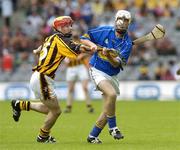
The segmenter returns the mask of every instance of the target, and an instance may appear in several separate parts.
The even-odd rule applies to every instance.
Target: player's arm
[[[37,55],[39,54],[42,48],[42,46],[41,44],[38,48],[33,50],[33,53]]]
[[[97,45],[89,40],[87,39],[82,39],[80,40],[82,44],[87,45],[89,48],[90,46],[90,48],[93,52],[97,50]]]
[[[91,54],[87,53],[82,53],[78,55],[77,59],[80,60],[84,60],[89,57],[92,56]]]
[[[83,53],[91,53],[91,49],[89,47],[79,43],[74,42],[72,39],[64,38],[60,37],[62,38],[56,38],[58,39],[57,41],[59,52],[60,53],[63,55],[72,59],[75,59],[76,58],[78,54]]]

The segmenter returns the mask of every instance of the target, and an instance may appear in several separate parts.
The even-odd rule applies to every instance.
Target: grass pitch
[[[38,133],[44,119],[44,115],[32,111],[30,112],[22,112],[20,120],[18,123],[14,122],[12,118],[12,114],[9,100],[4,102],[0,102],[0,149],[3,150],[69,150],[141,150],[176,150],[180,149],[180,101],[170,102],[148,101],[117,101],[117,123],[125,137],[124,139],[119,141],[115,140],[109,135],[107,126],[103,131],[100,136],[101,141],[102,140],[103,144],[97,145],[90,144],[86,142],[86,138],[95,122],[102,109],[102,101],[93,101],[93,105],[95,108],[95,114],[90,114],[88,113],[84,102],[75,102],[73,106],[73,112],[69,114],[62,114],[56,123],[52,130],[52,135],[56,138],[57,142],[56,144],[42,144],[36,142],[36,137]],[[62,109],[66,108],[65,107],[65,102],[61,100],[60,104]]]

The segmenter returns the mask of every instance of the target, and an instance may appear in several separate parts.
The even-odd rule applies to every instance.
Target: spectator
[[[95,2],[92,2],[91,6],[92,4],[92,10],[97,10],[95,11],[94,12],[94,13],[96,17],[100,17],[104,12],[103,11],[104,7],[104,3],[101,2],[101,0],[95,0]]]
[[[42,26],[44,22],[42,17],[38,14],[36,9],[32,9],[32,13],[28,16],[27,15],[27,20],[30,22],[28,23],[32,25],[33,33],[34,33],[33,37],[35,37],[39,34],[39,30],[41,26]]]
[[[178,17],[175,24],[175,29],[176,31],[180,31],[180,17]]]
[[[163,16],[164,14],[164,17],[174,17],[174,13],[171,7],[167,2],[165,5]]]
[[[4,20],[4,25],[8,27],[10,27],[11,23],[11,19],[13,12],[13,7],[12,0],[2,0],[2,5],[1,3],[2,7],[2,16]]]
[[[175,80],[179,80],[180,78],[180,76],[177,75],[177,70],[178,70],[180,65],[179,64],[178,65],[176,61],[172,60],[171,59],[168,63],[170,71],[173,76]]]
[[[164,72],[163,73],[161,77],[161,80],[175,80],[175,79],[170,70],[168,67],[166,67]]]
[[[117,0],[113,1],[113,3],[115,10],[119,10],[124,9],[126,10],[127,8],[127,4],[126,0]]]
[[[149,14],[149,10],[145,2],[141,5],[141,6],[139,10],[138,15],[140,18],[143,17],[147,17]]]
[[[161,80],[162,79],[162,75],[163,75],[165,71],[164,64],[161,62],[160,61],[155,69],[154,78],[156,80]]]
[[[81,13],[81,17],[85,22],[87,25],[91,26],[91,25],[93,18],[93,13],[90,3],[89,4],[88,0],[78,0],[80,8]]]
[[[29,42],[29,38],[22,32],[21,28],[18,27],[16,30],[15,35],[12,39],[12,44],[11,42],[12,46],[15,56],[15,68],[18,67],[24,62],[28,61],[29,54],[30,48]]]
[[[165,56],[170,55],[176,55],[177,53],[176,48],[174,44],[172,42],[168,37],[164,37],[163,39],[157,40],[155,41],[155,45],[154,45],[156,49],[158,54],[161,55]]]
[[[151,79],[149,75],[148,68],[149,67],[145,64],[141,66],[140,65],[139,72],[140,73],[138,79],[139,80],[150,80]]]
[[[2,69],[3,71],[8,73],[12,73],[13,69],[13,58],[12,54],[11,54],[7,52],[7,53],[4,54],[2,58]]]

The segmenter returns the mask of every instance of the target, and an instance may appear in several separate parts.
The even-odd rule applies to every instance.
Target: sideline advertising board
[[[180,82],[174,81],[165,81],[167,82],[161,81],[160,82],[154,81],[145,81],[147,82],[140,81],[142,82],[136,81],[126,81],[121,82],[120,80],[120,96],[118,96],[118,100],[158,100],[162,101],[167,100],[180,100]],[[19,98],[22,99],[35,99],[34,95],[29,87],[29,83],[21,82],[20,83],[16,82],[10,82],[8,83],[0,83],[0,100],[7,100]],[[65,100],[67,97],[67,90],[68,90],[66,82],[56,82],[56,93],[58,98],[61,99]],[[93,83],[89,82],[89,90],[91,99],[101,99],[101,92],[97,91],[95,91],[95,87]],[[84,94],[80,83],[77,83],[75,89],[74,98],[78,100],[84,100]]]

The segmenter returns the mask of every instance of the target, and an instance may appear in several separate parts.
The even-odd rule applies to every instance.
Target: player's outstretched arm
[[[89,40],[81,39],[81,41],[80,39],[81,43],[89,47],[90,47],[90,48],[93,52],[97,51],[98,48],[97,45]]]
[[[80,49],[81,53],[85,53],[92,54],[93,53],[92,49],[88,46],[81,44]]]

